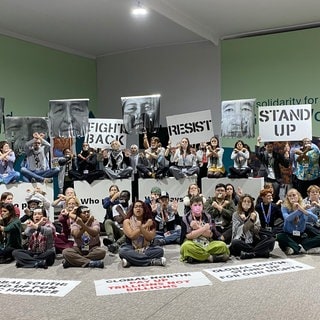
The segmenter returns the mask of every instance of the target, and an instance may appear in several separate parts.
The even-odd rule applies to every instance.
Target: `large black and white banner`
[[[304,138],[312,138],[312,114],[311,105],[289,105],[285,106],[273,106],[259,107],[258,117],[259,125],[259,133],[262,141],[298,141]]]
[[[156,94],[152,95],[138,96],[125,97],[121,97],[122,109],[123,120],[124,126],[126,133],[133,134],[142,134],[145,130],[148,132],[155,132],[159,128],[160,120],[160,94]]]
[[[234,100],[222,101],[221,106],[221,136],[229,138],[251,138],[255,136],[254,126],[255,122],[255,103],[256,99],[243,99],[239,100]]]
[[[84,137],[88,131],[88,127],[89,109],[88,110],[89,99],[65,99],[61,100],[49,100],[49,111],[48,115],[49,123],[49,131],[50,137],[64,137],[69,138]]]
[[[197,112],[182,114],[171,116],[166,117],[169,138],[173,146],[179,144],[182,138],[187,137],[191,144],[196,144],[202,142],[207,142],[214,135],[213,130],[212,119],[210,110],[206,110]]]

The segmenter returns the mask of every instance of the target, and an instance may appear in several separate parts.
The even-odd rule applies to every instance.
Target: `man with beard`
[[[26,158],[24,164],[21,168],[21,173],[23,181],[28,182],[52,182],[51,178],[58,175],[60,169],[56,167],[54,168],[50,168],[49,155],[50,148],[50,144],[44,139],[44,134],[36,132],[33,135],[33,139],[27,142],[25,146],[25,150]]]
[[[130,164],[130,159],[129,152],[125,152],[120,149],[121,143],[117,140],[113,140],[111,143],[111,150],[109,153],[105,152],[104,157],[103,164],[105,168],[104,168],[107,178],[112,180],[117,179],[129,178],[132,174],[133,170]]]
[[[69,170],[69,177],[75,180],[86,180],[90,185],[93,181],[104,177],[104,173],[102,170],[98,170],[97,167],[98,164],[96,152],[91,148],[90,148],[88,143],[84,142],[82,146],[82,150],[80,152],[77,156],[77,170]]]

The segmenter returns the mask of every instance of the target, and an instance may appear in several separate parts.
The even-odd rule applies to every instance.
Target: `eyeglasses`
[[[80,213],[90,213],[90,210],[85,210],[87,211],[83,211]]]

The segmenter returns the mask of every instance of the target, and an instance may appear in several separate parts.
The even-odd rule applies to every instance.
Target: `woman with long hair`
[[[137,200],[128,211],[126,218],[123,223],[123,229],[126,239],[126,243],[121,246],[119,250],[119,255],[122,260],[122,267],[128,267],[132,265],[137,266],[165,266],[166,262],[164,255],[164,251],[162,247],[152,245],[152,242],[156,234],[155,222],[152,218],[152,214],[148,205],[141,200]]]

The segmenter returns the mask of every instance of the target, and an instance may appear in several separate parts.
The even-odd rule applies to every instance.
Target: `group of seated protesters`
[[[131,193],[127,190],[120,190],[116,184],[110,186],[108,195],[103,201],[103,208],[107,211],[103,223],[99,222],[85,205],[81,205],[73,189],[69,188],[50,205],[61,209],[57,221],[50,221],[48,217],[48,202],[40,187],[27,191],[26,198],[28,206],[22,215],[13,204],[13,196],[9,191],[1,194],[0,247],[0,263],[8,263],[15,261],[16,267],[33,268],[46,268],[53,265],[57,254],[62,254],[62,267],[104,268],[104,259],[107,252],[119,255],[123,267],[136,266],[166,266],[165,246],[172,244],[180,244],[180,260],[187,263],[214,262],[227,262],[232,255],[240,259],[269,258],[277,240],[280,248],[286,255],[309,254],[320,253],[320,188],[316,185],[311,185],[307,190],[308,195],[304,199],[296,188],[290,188],[282,201],[273,202],[273,184],[268,182],[255,198],[239,189],[235,192],[232,184],[217,183],[212,197],[205,198],[196,184],[190,184],[183,200],[184,211],[179,213],[177,200],[170,201],[170,195],[158,187],[152,187],[150,194],[143,200],[130,201]],[[101,227],[106,232],[101,237]],[[102,237],[103,246],[99,243]]]

